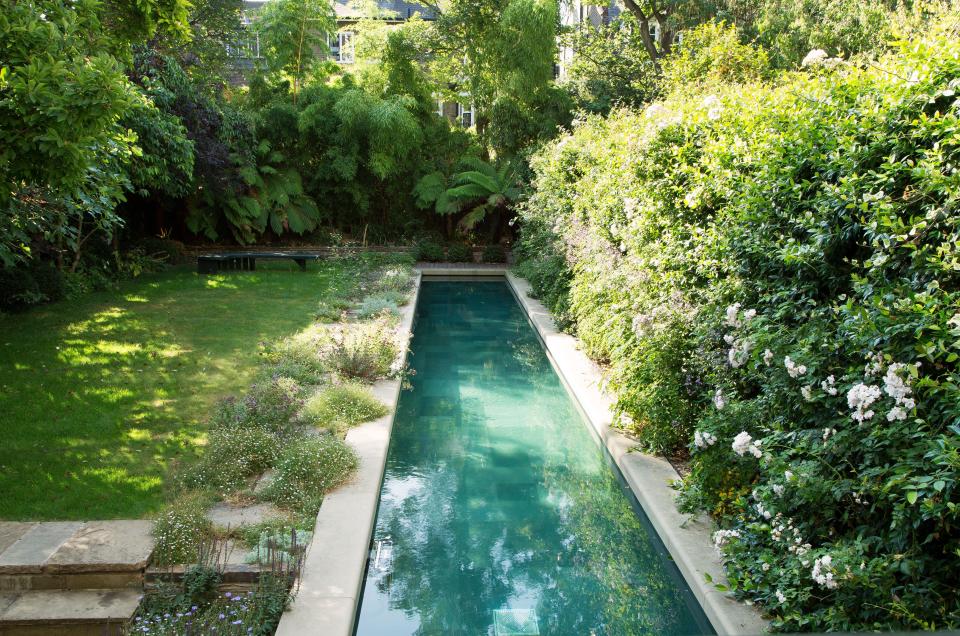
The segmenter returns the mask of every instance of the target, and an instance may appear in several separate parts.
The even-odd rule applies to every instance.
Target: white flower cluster
[[[719,551],[729,543],[730,539],[736,538],[740,538],[741,536],[740,532],[736,530],[730,530],[722,529],[713,533],[713,540],[715,548]]]
[[[750,352],[753,346],[751,342],[747,340],[734,340],[728,354],[728,361],[732,368],[738,368],[742,366],[748,361]]]
[[[787,371],[791,378],[796,378],[805,375],[807,371],[807,367],[804,365],[796,365],[792,359],[788,356],[785,356],[784,363]]]
[[[715,393],[713,400],[714,405],[717,410],[722,410],[726,405],[726,401],[722,393],[722,389],[718,388]]]
[[[775,593],[778,602],[782,604],[786,602],[786,598],[784,594],[778,589],[777,589]]]
[[[833,375],[829,375],[825,381],[821,382],[821,389],[826,393],[832,396],[837,396],[838,390],[835,386],[835,378]]]
[[[862,383],[858,383],[851,388],[847,394],[847,398],[848,406],[854,411],[851,417],[856,421],[862,424],[863,422],[872,418],[875,413],[868,408],[882,395],[879,387]]]
[[[763,356],[763,360],[766,366],[770,366],[774,357],[773,352],[769,349],[765,349]]]
[[[773,484],[770,486],[776,497],[782,497],[785,491],[785,486],[781,484]]]
[[[762,502],[758,502],[755,506],[757,513],[766,520],[770,520],[773,514],[763,506]]]
[[[707,432],[695,431],[694,439],[696,447],[701,448],[706,448],[713,445],[717,442],[717,438],[714,434]]]
[[[708,95],[703,101],[703,106],[708,109],[708,118],[712,120],[718,120],[722,114],[723,110],[721,102],[715,95]]]
[[[757,458],[761,457],[762,453],[760,449],[761,440],[754,440],[747,432],[743,431],[734,438],[732,445],[732,449],[738,456],[743,456],[748,452]]]
[[[834,573],[831,567],[833,558],[829,555],[825,555],[815,560],[811,574],[814,581],[823,587],[830,589],[834,589],[839,586],[834,578]]]
[[[755,309],[744,310],[741,315],[741,303],[735,303],[732,305],[727,307],[726,312],[726,316],[724,324],[729,327],[736,328],[740,327],[745,323],[755,318],[757,313]]]
[[[813,400],[812,391],[811,385],[807,385],[801,388],[801,394],[805,400],[809,402]]]
[[[823,428],[823,441],[826,442],[830,436],[835,435],[838,431],[834,428]]]
[[[804,541],[800,532],[794,525],[792,519],[788,518],[784,519],[782,513],[777,513],[774,519],[771,530],[771,537],[774,541],[788,543],[787,551],[801,557],[812,548],[811,544],[802,542]]]
[[[822,49],[813,49],[805,56],[801,63],[802,67],[809,67],[823,64],[829,57],[828,53]]]
[[[913,409],[916,405],[915,400],[911,397],[912,389],[909,384],[901,375],[902,370],[906,368],[906,365],[899,363],[894,363],[889,366],[883,379],[885,392],[896,400],[896,406],[888,412],[886,417],[888,421],[903,420],[907,419],[907,410]]]

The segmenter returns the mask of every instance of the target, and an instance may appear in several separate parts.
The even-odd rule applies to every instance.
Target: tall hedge
[[[807,71],[780,77],[775,84],[718,85],[696,96],[678,94],[639,112],[617,111],[607,118],[590,118],[534,156],[534,191],[522,214],[521,267],[537,291],[580,337],[591,355],[605,362],[622,422],[648,449],[663,453],[690,452],[691,472],[681,485],[683,507],[713,512],[721,529],[715,536],[736,595],[759,604],[782,631],[960,627],[960,539],[957,481],[960,464],[960,238],[960,43],[954,23],[877,60],[860,64],[815,58]]]

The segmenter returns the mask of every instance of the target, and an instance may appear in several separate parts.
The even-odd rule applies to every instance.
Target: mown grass
[[[281,263],[256,271],[201,277],[187,269],[177,269],[123,283],[117,291],[96,293],[77,300],[49,305],[27,313],[0,317],[0,520],[134,518],[151,514],[161,507],[172,467],[194,461],[205,439],[205,421],[219,398],[245,390],[257,373],[258,342],[281,337],[310,325],[320,300],[344,296],[353,282],[347,261],[313,264],[305,275]]]

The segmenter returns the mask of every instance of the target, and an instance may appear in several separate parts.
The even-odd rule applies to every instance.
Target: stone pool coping
[[[356,475],[349,483],[326,496],[319,511],[313,536],[307,552],[294,602],[283,615],[276,632],[277,636],[295,636],[312,633],[328,636],[352,636],[363,583],[395,412],[401,389],[401,382],[398,378],[376,382],[372,389],[375,396],[390,408],[389,413],[380,419],[353,428],[346,434],[346,442],[357,452],[360,462]],[[417,269],[413,295],[409,303],[401,308],[400,342],[406,359],[418,299],[422,274]]]
[[[678,511],[674,500],[677,493],[669,485],[680,476],[670,463],[664,459],[631,451],[635,443],[612,427],[614,402],[602,389],[602,375],[599,367],[580,350],[577,338],[558,330],[551,314],[539,301],[530,297],[531,287],[527,281],[508,271],[504,273],[508,284],[542,342],[554,367],[580,406],[597,435],[609,452],[714,628],[718,634],[742,635],[767,633],[769,624],[755,607],[739,602],[729,594],[720,592],[704,579],[707,574],[717,583],[727,583],[722,563],[712,544],[712,523],[706,515],[691,516]]]

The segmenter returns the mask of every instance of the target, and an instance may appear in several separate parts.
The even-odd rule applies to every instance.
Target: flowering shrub
[[[329,435],[303,438],[287,447],[275,465],[275,476],[263,493],[265,499],[305,515],[315,515],[325,493],[344,482],[358,466],[358,459],[354,451],[342,441]]]
[[[168,504],[158,516],[154,524],[153,531],[155,546],[152,560],[155,565],[168,565],[190,563],[196,558],[200,545],[210,527],[210,523],[206,516],[206,500],[202,495],[195,493],[182,496]]]
[[[960,537],[956,486],[960,464],[960,183],[960,44],[953,21],[868,64],[811,62],[807,71],[781,76],[774,85],[714,86],[701,95],[675,94],[639,113],[617,112],[606,119],[590,118],[533,157],[534,191],[526,206],[519,256],[537,294],[577,331],[588,353],[608,364],[608,379],[623,426],[635,432],[647,450],[691,453],[691,471],[681,484],[683,508],[710,510],[722,527],[715,537],[734,593],[762,606],[777,628],[787,632],[960,627]]]
[[[395,366],[398,358],[398,350],[395,334],[384,319],[372,323],[358,324],[335,334],[332,344],[325,350],[324,359],[327,365],[344,376],[350,378],[369,380],[385,377],[398,370]]]
[[[289,594],[285,581],[266,578],[256,590],[243,594],[226,592],[210,604],[173,606],[164,611],[136,616],[127,631],[132,635],[167,636],[181,636],[193,634],[217,634],[243,636],[267,636],[274,633],[284,610],[289,601]]]

